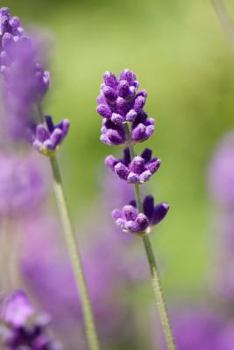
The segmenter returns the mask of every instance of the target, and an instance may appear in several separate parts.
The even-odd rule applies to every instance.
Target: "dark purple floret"
[[[103,143],[111,145],[117,145],[124,144],[126,140],[125,132],[124,128],[122,124],[119,125],[114,123],[110,120],[105,118],[102,123],[101,136],[100,138]]]
[[[152,118],[148,118],[147,114],[144,112],[142,112],[138,114],[132,125],[131,136],[131,140],[134,142],[143,142],[147,140],[147,139],[151,137],[155,129],[155,120]]]
[[[136,156],[131,160],[129,148],[125,148],[122,159],[118,159],[111,155],[107,157],[105,161],[106,165],[112,169],[121,179],[125,180],[130,183],[136,184],[137,183],[144,183],[149,180],[152,175],[159,169],[161,163],[160,159],[156,158],[152,158],[152,151],[146,148],[140,156]]]
[[[37,125],[34,132],[31,136],[32,140],[31,140],[33,147],[41,153],[47,156],[51,156],[55,150],[59,147],[67,135],[69,130],[70,123],[67,119],[63,119],[61,122],[56,125],[55,126],[52,119],[49,115],[45,117],[46,124],[41,124]]]
[[[143,213],[139,211],[139,210],[136,206],[136,202],[132,201],[129,205],[125,205],[121,210],[116,209],[112,212],[112,216],[116,223],[122,230],[124,232],[128,232],[141,234],[145,234],[149,233],[151,226],[156,225],[163,220],[167,213],[169,209],[169,205],[166,203],[161,203],[155,206],[154,203],[154,198],[151,196],[146,196],[143,202]]]
[[[47,314],[38,314],[32,306],[24,291],[17,291],[10,296],[4,303],[1,316],[2,325],[0,329],[0,337],[3,348],[7,350],[29,349],[36,350],[61,350],[60,344],[52,339],[47,330],[50,320]]]

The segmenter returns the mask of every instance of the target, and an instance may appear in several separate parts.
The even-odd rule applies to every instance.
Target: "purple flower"
[[[0,217],[2,218],[6,217],[11,218],[19,218],[23,215],[27,215],[32,213],[39,207],[40,207],[44,200],[46,195],[46,183],[43,174],[43,172],[40,167],[42,164],[38,163],[38,158],[29,156],[25,157],[18,157],[9,153],[10,154],[0,154],[0,165],[1,169],[0,176]]]
[[[172,323],[177,347],[180,350],[224,350],[223,348],[218,346],[219,340],[219,333],[222,328],[224,322],[217,314],[208,309],[203,306],[196,305],[196,308],[191,308],[187,310],[179,309],[172,319]]]
[[[208,184],[210,193],[215,202],[225,208],[229,209],[234,207],[234,132],[229,132],[221,141],[217,148],[210,165],[208,175]]]
[[[44,70],[38,59],[38,50],[34,43],[24,32],[17,17],[11,17],[8,9],[4,8],[0,10],[1,37],[0,38],[0,70],[2,74],[3,82],[2,87],[3,91],[4,109],[4,123],[9,134],[13,140],[17,139],[25,138],[27,129],[36,119],[35,111],[42,100],[49,87],[50,79],[49,72]]]
[[[0,49],[2,46],[2,42],[4,35],[4,34],[8,33],[12,35],[15,39],[16,40],[23,35],[23,28],[22,28],[18,17],[12,17],[8,8],[6,7],[2,7],[0,10]]]
[[[130,235],[120,235],[118,230],[113,224],[108,213],[115,205],[121,205],[132,198],[133,193],[132,188],[123,181],[117,178],[115,184],[111,179],[113,175],[108,169],[108,173],[105,177],[104,194],[103,201],[99,199],[95,219],[83,228],[83,260],[92,303],[94,310],[100,336],[107,348],[118,349],[126,341],[129,345],[137,339],[134,326],[134,320],[131,309],[132,305],[125,299],[126,291],[132,288],[137,289],[140,281],[141,286],[149,273],[143,257],[139,254],[137,241]],[[59,238],[60,228],[57,221],[43,217],[30,218],[24,223],[23,232],[22,256],[21,260],[23,275],[31,292],[37,297],[44,310],[52,316],[54,326],[61,336],[65,347],[69,349],[77,349],[77,320],[80,321],[80,329],[82,333],[82,316],[80,303],[77,303],[77,295],[74,278],[67,255],[65,254],[63,245]],[[84,335],[80,334],[79,349],[86,349],[82,343]],[[97,219],[100,225],[95,225]]]
[[[44,155],[49,156],[53,155],[54,151],[59,147],[67,135],[69,130],[70,123],[67,119],[63,119],[61,122],[56,125],[55,126],[52,119],[49,115],[45,117],[46,125],[42,124],[37,125],[34,134],[32,134],[32,144],[35,149]]]
[[[152,158],[152,151],[149,149],[145,149],[140,156],[136,156],[131,160],[130,152],[129,148],[125,148],[123,155],[123,159],[118,159],[111,155],[107,157],[105,161],[106,165],[114,171],[121,179],[125,180],[130,183],[136,184],[137,183],[144,183],[149,180],[152,175],[159,169],[161,162],[158,158]]]
[[[113,73],[107,72],[104,75],[104,81],[101,87],[101,92],[97,99],[97,112],[104,118],[103,120],[101,132],[101,141],[106,144],[115,145],[123,144],[127,141],[138,142],[142,142],[148,139],[154,133],[154,119],[148,117],[144,110],[147,94],[144,90],[140,91],[137,91],[139,84],[134,73],[129,70],[124,70],[120,75],[118,80]],[[126,135],[124,126],[125,122],[131,124],[130,141],[129,139],[129,135]]]
[[[127,232],[145,234],[149,233],[151,226],[157,225],[160,221],[161,222],[166,215],[169,209],[169,205],[165,203],[161,203],[155,206],[154,204],[154,200],[153,196],[148,195],[150,196],[146,196],[143,202],[143,213],[141,212],[137,208],[135,200],[129,203],[131,204],[123,206],[122,210],[116,209],[112,212],[112,216],[116,223],[122,230],[123,232]]]
[[[41,350],[60,350],[61,348],[60,344],[52,339],[48,334],[47,329],[50,320],[46,314],[37,314],[23,291],[17,291],[7,298],[3,306],[2,315],[2,322],[3,324],[0,331],[1,342],[4,348],[8,350],[26,349]]]

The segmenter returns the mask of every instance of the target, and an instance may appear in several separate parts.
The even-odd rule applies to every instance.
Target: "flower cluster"
[[[62,142],[66,136],[69,130],[70,122],[66,119],[62,120],[61,122],[56,125],[55,126],[52,119],[50,116],[46,116],[45,121],[46,125],[40,124],[36,126],[36,130],[34,134],[32,136],[32,143],[33,147],[39,151],[41,153],[47,156],[49,156],[53,154],[53,153]]]
[[[45,350],[61,350],[60,344],[56,341],[52,339],[47,330],[48,326],[50,322],[49,317],[45,314],[37,314],[23,291],[17,291],[7,298],[3,306],[2,315],[2,325],[0,331],[1,342],[4,349],[11,350],[22,349]]]
[[[131,123],[130,139],[134,142],[142,142],[148,139],[154,133],[154,119],[148,117],[143,108],[145,104],[147,96],[146,91],[142,90],[138,91],[139,84],[134,73],[126,69],[120,74],[120,78],[118,80],[115,75],[109,72],[104,73],[104,81],[101,87],[100,94],[97,99],[97,111],[103,118],[103,122],[101,132],[101,141],[106,144],[115,145],[124,144],[127,140],[124,125],[124,123],[129,122]]]
[[[153,157],[151,149],[146,149],[139,155],[135,155],[134,150],[134,144],[140,142],[147,140],[154,132],[154,119],[149,118],[144,110],[147,94],[145,90],[138,90],[139,84],[134,73],[126,69],[120,75],[119,80],[113,73],[107,72],[104,75],[104,79],[100,89],[100,94],[97,99],[97,111],[103,118],[103,122],[101,132],[101,141],[106,144],[113,145],[125,144],[126,148],[124,150],[122,159],[117,158],[112,155],[108,156],[105,161],[106,165],[114,171],[119,177],[127,182],[137,186],[144,183],[149,180],[154,173],[159,169],[161,163],[160,159]],[[155,206],[153,196],[146,196],[142,206],[137,208],[136,202],[132,201],[129,205],[125,205],[121,210],[117,209],[113,211],[113,217],[117,225],[125,232],[130,232],[140,234],[145,234],[150,232],[150,227],[157,224],[164,218],[168,211],[169,207],[166,203],[162,203]]]
[[[140,233],[149,231],[149,228],[159,223],[166,215],[168,211],[169,207],[167,203],[161,203],[155,206],[154,203],[154,197],[149,195],[144,198],[143,205],[143,213],[137,209],[136,201],[130,201],[129,205],[125,205],[121,210],[115,209],[112,213],[113,218],[118,226],[125,232]]]
[[[44,70],[43,66],[39,61],[38,49],[31,37],[27,35],[22,27],[18,18],[12,16],[7,8],[1,8],[0,13],[0,69],[3,79],[3,90],[5,106],[5,122],[7,130],[12,139],[25,139],[28,134],[28,129],[32,133],[33,145],[36,149],[45,154],[50,153],[62,142],[68,130],[67,121],[63,120],[60,124],[54,127],[52,122],[47,123],[48,129],[47,131],[43,125],[36,127],[34,126],[38,124],[38,120],[43,123],[44,117],[39,112],[44,97],[50,86],[50,75],[48,71]]]
[[[130,153],[129,148],[126,148],[123,153],[123,158],[119,159],[111,155],[107,156],[105,161],[106,165],[112,169],[121,179],[126,180],[130,183],[136,184],[137,183],[144,183],[149,180],[154,173],[159,169],[161,163],[160,159],[156,158],[152,158],[152,151],[149,149],[145,149],[140,156],[135,156],[131,161],[131,157]]]

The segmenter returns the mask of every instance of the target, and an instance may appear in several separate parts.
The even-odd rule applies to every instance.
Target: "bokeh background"
[[[32,24],[43,28],[50,41],[50,66],[53,82],[51,92],[47,100],[46,110],[58,120],[67,116],[72,122],[71,132],[60,153],[60,159],[63,170],[65,186],[75,221],[81,225],[86,220],[92,220],[88,208],[98,206],[98,200],[102,187],[103,159],[108,153],[119,152],[100,143],[99,138],[101,121],[95,110],[97,97],[104,70],[109,70],[118,73],[126,67],[135,71],[142,87],[148,91],[149,95],[146,110],[157,120],[157,131],[148,144],[163,161],[161,169],[149,184],[149,188],[158,200],[167,200],[172,208],[167,218],[152,234],[152,241],[156,252],[161,258],[164,271],[162,278],[164,287],[168,297],[184,296],[202,294],[212,253],[213,244],[211,219],[213,209],[207,193],[207,170],[216,145],[225,132],[233,128],[234,106],[233,102],[234,86],[234,70],[232,50],[210,1],[166,0],[133,0],[102,0],[98,1],[76,0],[10,0],[1,2],[1,5],[10,7],[12,12],[20,16],[23,23]],[[227,0],[226,4],[230,13],[234,14],[234,2]]]

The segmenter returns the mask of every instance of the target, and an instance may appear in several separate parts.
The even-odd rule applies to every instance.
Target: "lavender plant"
[[[77,287],[82,303],[82,308],[85,321],[87,337],[90,349],[95,350],[99,350],[99,345],[94,323],[93,315],[87,288],[75,235],[70,218],[67,204],[63,188],[61,175],[56,155],[56,151],[68,133],[69,123],[66,119],[62,120],[59,124],[55,125],[51,117],[44,116],[42,104],[44,96],[48,90],[50,83],[50,76],[39,61],[37,49],[32,38],[27,35],[22,27],[18,18],[12,16],[7,8],[0,8],[0,70],[3,80],[3,87],[5,106],[6,122],[9,135],[21,139],[29,139],[33,147],[42,154],[49,157],[54,181],[54,190],[63,227],[68,249],[76,280]]]
[[[2,346],[8,350],[26,349],[41,350],[61,350],[62,348],[60,343],[52,338],[48,331],[48,328],[50,321],[48,314],[40,314],[34,309],[25,293],[19,290],[9,296],[3,303],[1,315],[0,338]]]
[[[109,72],[104,73],[104,81],[101,85],[100,94],[97,99],[97,111],[103,119],[101,133],[101,141],[106,144],[115,146],[118,145],[126,145],[123,158],[117,159],[111,155],[106,158],[106,164],[121,178],[134,185],[135,195],[135,199],[121,209],[115,209],[112,213],[113,218],[122,231],[137,235],[142,237],[151,273],[152,286],[159,312],[162,326],[167,344],[168,350],[175,350],[175,345],[169,321],[167,307],[164,298],[161,286],[158,269],[150,240],[148,236],[153,226],[159,223],[167,214],[169,207],[167,203],[162,203],[155,205],[153,196],[146,196],[143,201],[140,192],[140,185],[148,181],[153,174],[157,171],[160,165],[160,160],[156,158],[152,158],[152,154],[151,150],[147,149],[138,157],[135,153],[135,144],[143,142],[152,136],[154,129],[154,119],[148,117],[144,110],[147,94],[145,90],[138,90],[139,84],[134,73],[129,70],[124,70],[120,75],[119,79],[113,74]]]

